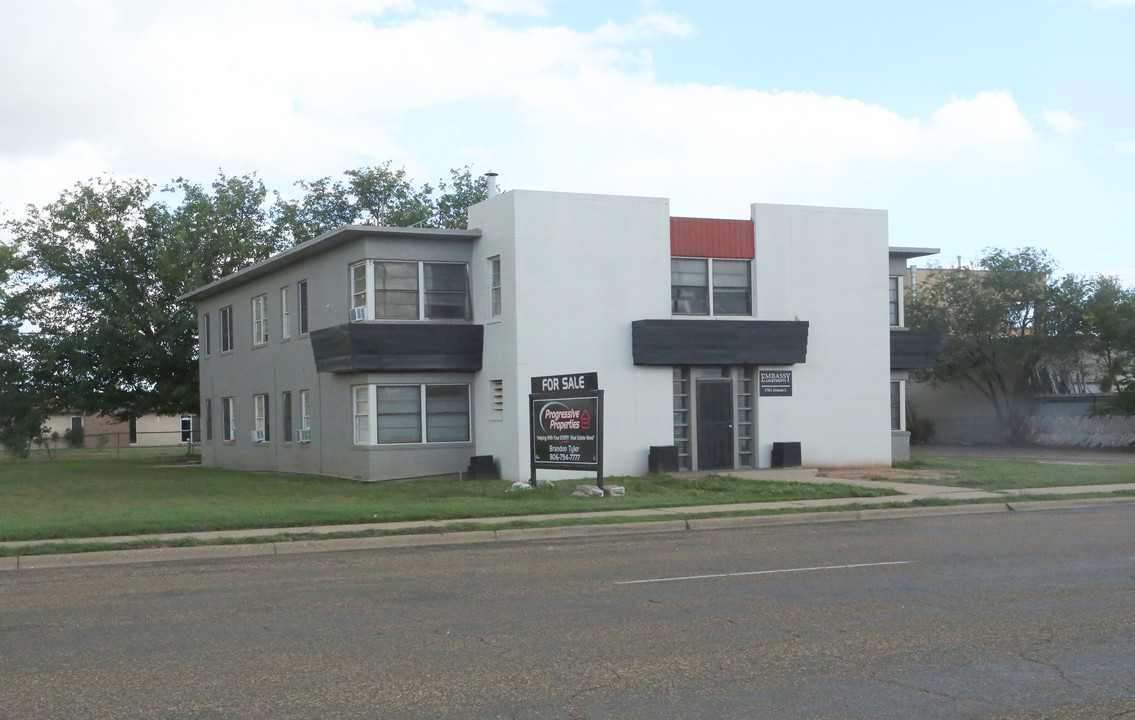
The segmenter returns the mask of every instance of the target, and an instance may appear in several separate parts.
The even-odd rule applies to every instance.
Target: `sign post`
[[[597,487],[603,488],[602,456],[603,452],[603,391],[598,388],[597,372],[532,378],[532,391],[529,397],[530,423],[530,482],[535,486],[538,469],[552,469],[590,471],[597,472]]]

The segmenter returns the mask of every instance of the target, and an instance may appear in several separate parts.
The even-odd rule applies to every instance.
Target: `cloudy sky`
[[[434,182],[456,166],[499,172],[502,187],[669,197],[672,215],[745,218],[750,201],[888,209],[892,245],[940,247],[942,265],[974,259],[986,247],[1043,246],[1068,273],[1112,273],[1135,285],[1135,0],[777,0],[130,0],[0,0],[0,212],[17,213],[27,203],[46,204],[75,182],[106,173],[164,182],[180,175],[205,184],[218,173],[256,173],[273,189],[389,160],[420,182]]]

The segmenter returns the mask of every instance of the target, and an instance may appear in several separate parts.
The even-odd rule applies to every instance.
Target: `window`
[[[354,443],[359,444],[371,444],[370,425],[370,402],[371,386],[354,386],[354,402]]]
[[[292,410],[292,395],[290,391],[283,391],[281,399],[282,409],[283,441],[286,443],[292,441],[293,435]]]
[[[350,279],[352,320],[375,319],[416,320],[420,319],[441,320],[466,320],[472,317],[469,293],[468,268],[465,263],[441,263],[406,261],[368,261],[351,266]]]
[[[222,398],[222,439],[226,442],[235,442],[236,436],[236,426],[234,400],[232,397]]]
[[[212,441],[213,437],[213,423],[211,399],[206,399],[204,408],[205,412],[205,437],[206,441]]]
[[[672,276],[672,313],[677,314],[692,314],[705,315],[709,313],[708,276],[708,259],[685,259],[673,258],[671,262]]]
[[[501,296],[501,258],[497,256],[489,259],[490,271],[490,281],[491,317],[499,317],[502,311]]]
[[[129,438],[129,445],[136,445],[138,442],[138,435],[137,418],[129,418],[128,428]]]
[[[367,385],[354,387],[354,416],[355,440],[357,444],[431,443],[468,442],[471,438],[469,385],[451,385]]]
[[[253,297],[251,302],[252,310],[252,345],[264,345],[268,340],[267,317],[267,294]]]
[[[202,335],[200,343],[204,355],[207,356],[211,354],[211,321],[209,313],[205,313],[203,317],[202,330]]]
[[[901,287],[902,285],[900,276],[889,276],[889,326],[896,327],[902,326],[902,298]]]
[[[425,292],[425,318],[430,319],[469,319],[470,313],[467,270],[465,264],[447,263],[424,263]]]
[[[181,423],[180,444],[191,444],[194,440],[194,418],[190,415],[183,415],[181,418]]]
[[[300,430],[309,430],[310,426],[309,405],[308,401],[309,391],[305,389],[299,391],[300,417]]]
[[[752,315],[752,303],[751,262],[746,260],[709,259],[695,258],[671,258],[672,313],[678,315]]]
[[[751,315],[750,278],[750,265],[748,260],[726,260],[716,259],[712,261],[713,279],[713,315]]]
[[[351,271],[351,284],[352,300],[351,309],[367,307],[367,295],[368,291],[367,282],[368,278],[367,267],[367,263],[363,262],[352,266]]]
[[[297,290],[298,310],[299,334],[303,335],[308,333],[308,303],[307,280],[302,280],[297,283]]]
[[[291,335],[290,316],[290,287],[282,287],[280,291],[281,321],[281,339],[284,340],[290,339]]]
[[[418,294],[418,264],[413,262],[373,262],[374,291],[374,317],[386,319],[419,319]]]
[[[905,413],[903,412],[904,390],[903,381],[893,381],[890,383],[891,389],[890,395],[891,417],[891,430],[905,430]]]
[[[220,309],[221,333],[221,352],[231,352],[234,348],[233,310],[231,305]]]
[[[258,394],[253,396],[254,404],[254,417],[253,442],[266,442],[270,441],[269,395],[265,394]]]
[[[493,379],[491,383],[492,403],[490,420],[502,420],[504,413],[504,402],[503,379]]]

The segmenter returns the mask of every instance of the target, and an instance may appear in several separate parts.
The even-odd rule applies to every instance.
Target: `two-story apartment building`
[[[676,446],[682,470],[769,467],[774,443],[798,443],[807,465],[887,465],[891,462],[893,399],[886,277],[890,276],[886,211],[754,204],[746,221],[671,217],[667,199],[516,190],[471,207],[467,231],[352,226],[339,228],[184,296],[197,305],[200,322],[202,457],[209,466],[321,474],[369,480],[455,473],[476,456],[492,455],[506,480],[529,477],[528,395],[532,377],[595,372],[605,395],[605,474],[644,474],[651,446]]]

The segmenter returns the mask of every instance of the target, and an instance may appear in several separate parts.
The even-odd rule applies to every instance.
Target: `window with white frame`
[[[468,442],[471,436],[470,411],[470,390],[467,384],[397,385],[372,385],[357,386],[353,389],[354,433],[356,444],[402,444]]]
[[[903,322],[902,303],[902,280],[900,276],[889,276],[889,322],[891,327],[901,327]]]
[[[306,388],[299,391],[299,409],[300,431],[306,433],[310,434],[310,421],[309,392]]]
[[[222,439],[226,442],[235,442],[236,438],[236,424],[234,398],[230,397],[222,398]]]
[[[352,320],[466,320],[472,318],[469,292],[468,269],[466,263],[368,260],[351,266],[350,277]]]
[[[253,442],[266,442],[270,441],[270,425],[269,396],[266,394],[258,394],[253,396],[254,406],[254,417]]]
[[[708,258],[671,258],[672,313],[676,315],[752,315],[752,293],[751,262],[747,260]]]
[[[359,444],[371,444],[370,421],[370,404],[371,386],[366,385],[353,387],[354,425],[354,443]]]
[[[268,340],[267,294],[263,294],[252,298],[251,302],[252,332],[252,345],[260,345],[265,344]]]
[[[234,350],[234,340],[233,309],[231,305],[220,309],[219,313],[220,317],[221,349],[222,353]]]
[[[498,255],[489,259],[490,277],[490,301],[491,317],[499,317],[502,312],[501,277],[501,259]]]
[[[290,287],[282,287],[280,291],[281,321],[281,340],[288,340],[291,336],[291,328],[290,323],[291,319],[290,310]]]

